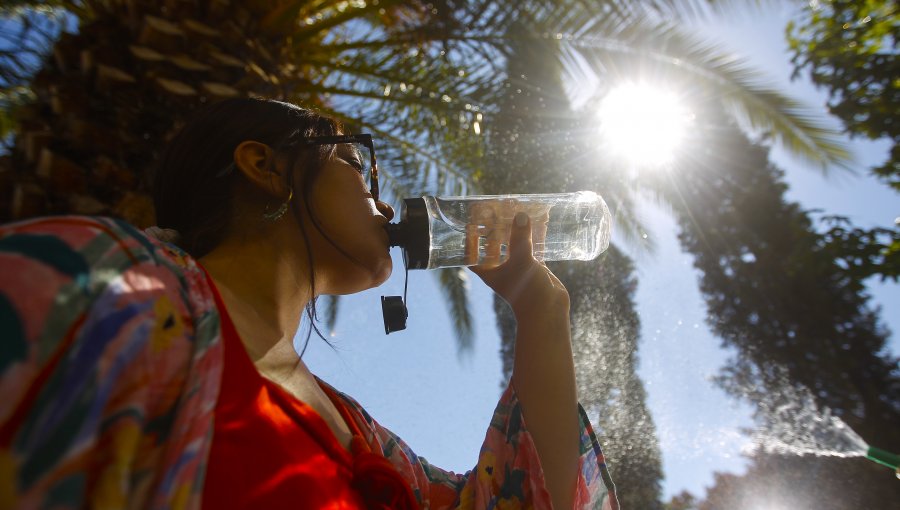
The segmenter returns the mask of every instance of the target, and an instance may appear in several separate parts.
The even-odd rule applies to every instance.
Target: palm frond
[[[715,16],[726,18],[741,16],[746,16],[748,13],[759,12],[767,8],[786,6],[786,3],[782,0],[706,0],[710,12]]]
[[[439,270],[437,274],[441,290],[448,305],[457,340],[458,355],[471,350],[473,339],[473,326],[472,317],[469,311],[467,295],[468,287],[468,277],[464,268],[449,268]]]
[[[849,170],[850,156],[847,146],[840,141],[840,133],[824,126],[824,120],[811,109],[786,96],[773,87],[765,85],[765,80],[761,73],[752,69],[745,61],[735,56],[721,53],[713,43],[703,41],[680,27],[667,22],[656,22],[645,16],[606,34],[563,41],[568,50],[581,53],[594,70],[611,82],[617,77],[626,78],[639,77],[638,69],[653,69],[654,79],[666,79],[694,92],[690,95],[698,100],[717,103],[728,110],[752,129],[772,137],[795,155],[819,166],[827,173],[833,166]]]
[[[325,306],[325,315],[323,319],[327,329],[330,332],[334,331],[337,321],[340,300],[340,296],[334,295],[324,295]]]

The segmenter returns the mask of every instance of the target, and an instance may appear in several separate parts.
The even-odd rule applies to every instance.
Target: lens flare
[[[600,124],[600,132],[606,148],[617,156],[639,166],[658,166],[671,161],[680,143],[687,128],[694,116],[686,110],[675,94],[652,86],[641,84],[626,84],[612,89],[602,100],[597,114]]]

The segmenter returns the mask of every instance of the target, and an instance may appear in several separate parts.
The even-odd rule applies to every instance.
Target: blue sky
[[[490,291],[470,273],[470,297],[476,323],[475,348],[459,358],[443,301],[432,274],[419,271],[410,272],[409,295],[411,317],[408,330],[384,337],[378,296],[403,294],[403,272],[397,268],[390,281],[379,289],[342,299],[340,319],[332,338],[336,351],[313,338],[305,358],[313,372],[359,400],[377,420],[403,437],[417,453],[446,470],[465,471],[474,463],[500,390],[499,341],[494,323]],[[749,442],[737,429],[749,425],[750,409],[731,400],[709,382],[729,354],[718,348],[719,340],[710,334],[704,322],[706,314],[690,257],[682,253],[675,237],[676,229],[666,212],[645,201],[639,211],[658,247],[654,255],[633,252],[640,280],[636,298],[642,322],[639,371],[648,389],[648,402],[659,432],[665,477],[664,493],[666,497],[687,489],[701,496],[716,470],[742,472],[741,448]],[[883,160],[888,146],[881,142],[853,142],[860,178],[842,174],[825,180],[818,169],[809,167],[774,148],[771,159],[788,174],[789,198],[805,207],[848,216],[860,226],[890,226],[900,214],[900,196],[866,175],[866,168]],[[821,109],[825,96],[806,83],[792,83],[782,30],[791,12],[777,6],[760,13],[734,15],[725,24],[710,28],[714,38],[729,50],[746,57],[776,85]],[[896,284],[870,281],[874,304],[882,307],[882,318],[893,331],[900,331],[900,290]],[[895,355],[900,349],[896,334],[890,344]],[[395,268],[403,267],[395,254]]]

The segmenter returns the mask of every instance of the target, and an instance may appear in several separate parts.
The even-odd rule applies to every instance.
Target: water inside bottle
[[[592,193],[518,196],[498,196],[425,198],[431,220],[430,233],[429,268],[503,263],[508,255],[508,243],[513,219],[518,212],[525,212],[531,218],[534,255],[538,260],[588,260],[593,258],[608,245],[609,213],[601,199]]]

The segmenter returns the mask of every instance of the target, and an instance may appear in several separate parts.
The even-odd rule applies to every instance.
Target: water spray
[[[876,463],[895,470],[896,476],[900,479],[900,455],[894,454],[879,448],[869,446],[866,452],[866,458]]]
[[[810,390],[802,384],[791,382],[785,368],[778,367],[775,382],[781,382],[779,391],[763,391],[754,387],[747,390],[748,397],[758,401],[763,422],[753,435],[751,451],[758,449],[768,453],[784,455],[809,455],[854,458],[864,457],[876,463],[894,470],[897,477],[900,478],[900,455],[870,445],[835,413],[829,408],[818,403]]]

